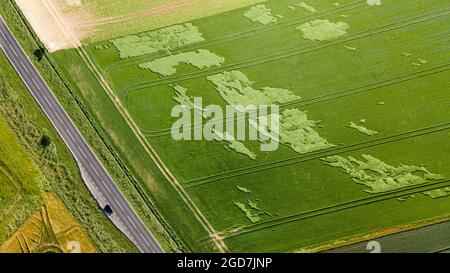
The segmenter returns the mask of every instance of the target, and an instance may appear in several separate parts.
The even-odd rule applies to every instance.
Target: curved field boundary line
[[[118,92],[123,96],[139,90],[164,85],[171,84],[212,75],[229,70],[235,70],[250,67],[284,59],[298,55],[311,52],[360,39],[387,32],[420,23],[432,19],[450,14],[449,10],[444,12],[437,12],[406,20],[393,23],[369,30],[349,35],[339,39],[312,45],[302,48],[285,51],[266,56],[260,57],[245,61],[216,68],[209,69],[177,76],[163,78],[163,79],[146,82],[126,87]]]
[[[202,185],[211,183],[226,179],[267,170],[286,166],[318,159],[326,157],[373,147],[398,141],[434,133],[444,131],[450,129],[450,122],[447,123],[436,125],[399,134],[368,141],[348,145],[315,152],[304,155],[289,158],[251,166],[227,171],[194,179],[183,183],[183,187],[188,188],[196,187]]]
[[[260,223],[245,226],[234,232],[221,235],[225,239],[256,231],[302,220],[319,216],[344,210],[358,207],[380,202],[395,198],[404,197],[419,193],[444,187],[450,184],[450,180],[449,179],[431,183],[426,183],[419,185],[400,189],[365,198],[358,199],[329,206],[295,214],[290,215]]]
[[[293,107],[295,108],[308,106],[337,99],[359,94],[379,89],[385,87],[414,80],[448,71],[450,66],[450,63],[439,65],[431,68],[408,74],[389,79],[374,83],[367,84],[357,87],[340,91],[318,96],[305,100],[298,100],[287,103],[279,104],[280,109],[287,109]],[[155,138],[170,135],[172,130],[171,128],[167,128],[158,130],[151,130],[147,129],[143,126],[139,126],[144,133],[146,137]],[[219,121],[221,120],[226,123],[234,121],[240,117],[244,117],[244,114],[238,114],[234,119],[230,118],[218,119],[211,119],[211,121]],[[202,128],[203,123],[192,123],[193,126],[185,126],[184,129],[198,128]],[[124,102],[126,107],[128,107],[128,101]],[[253,113],[256,111],[252,111],[249,113]]]
[[[282,22],[269,25],[243,32],[240,32],[205,41],[187,45],[175,48],[170,51],[172,53],[180,53],[188,50],[192,50],[208,46],[216,45],[230,42],[254,36],[262,33],[266,33],[282,29],[286,27],[294,26],[300,23],[304,23],[319,17],[335,15],[339,13],[345,12],[362,7],[367,5],[365,1],[359,1],[329,9],[306,16],[298,17]],[[126,67],[138,64],[147,60],[161,57],[170,56],[170,53],[164,52],[157,52],[119,60],[111,63],[105,68],[105,72],[110,73],[108,72],[118,67]],[[353,7],[354,5],[358,6]]]

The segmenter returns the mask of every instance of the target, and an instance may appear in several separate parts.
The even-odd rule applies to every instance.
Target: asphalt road
[[[125,234],[136,246],[141,252],[148,253],[161,253],[163,250],[129,204],[114,182],[90,148],[69,117],[50,90],[44,81],[30,61],[6,25],[3,19],[0,16],[0,46],[15,69],[29,90],[61,137],[73,155],[80,168],[84,174],[84,178],[91,181],[85,181],[94,185],[96,189],[93,193],[97,200],[102,200],[111,206],[114,212],[113,215],[115,219],[118,219],[126,230]]]

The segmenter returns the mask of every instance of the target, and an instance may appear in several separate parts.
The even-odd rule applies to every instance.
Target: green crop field
[[[88,69],[76,64],[82,61],[73,49],[52,53],[63,74],[77,82],[87,106],[102,120],[127,161],[137,166],[135,172],[152,193],[159,211],[190,250],[207,250],[212,241],[221,241],[228,251],[295,251],[376,231],[435,218],[444,218],[450,216],[450,174],[448,154],[450,150],[449,34],[450,4],[445,0],[427,1],[411,0],[381,1],[382,5],[370,5],[365,1],[348,0],[334,1],[271,0],[258,5],[243,8],[161,29],[84,45],[84,49],[113,90],[109,97],[95,81],[86,82]],[[175,141],[171,135],[171,127],[177,119],[171,117],[171,110],[180,103],[193,110],[192,97],[203,97],[203,105],[260,105],[275,104],[280,106],[280,146],[276,152],[260,152],[260,141]],[[150,149],[173,176],[178,193],[185,196],[172,205],[182,207],[187,203],[209,234],[197,224],[185,230],[187,224],[198,221],[191,214],[169,215],[160,200],[174,196],[166,180],[160,176],[154,180],[144,177]],[[133,120],[128,123],[143,139],[138,142],[125,124],[112,126],[119,110]]]
[[[24,151],[15,135],[2,116],[0,116],[0,194],[0,243],[8,238],[17,226],[29,216],[44,200],[43,196],[44,192],[43,177],[29,155]],[[10,156],[14,153],[14,157]]]

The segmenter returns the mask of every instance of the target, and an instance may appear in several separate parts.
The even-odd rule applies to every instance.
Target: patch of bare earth
[[[15,0],[20,9],[27,19],[40,39],[44,44],[49,51],[52,52],[62,49],[72,48],[73,44],[67,35],[66,35],[64,30],[60,27],[48,6],[45,0]]]

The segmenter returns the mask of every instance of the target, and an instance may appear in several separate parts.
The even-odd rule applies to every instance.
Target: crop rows
[[[280,52],[271,55],[260,57],[245,61],[205,70],[171,77],[168,77],[157,80],[142,83],[129,86],[120,91],[121,96],[126,96],[133,92],[140,90],[163,85],[171,84],[212,75],[225,71],[233,70],[237,70],[283,59],[322,49],[376,35],[410,26],[443,16],[450,14],[449,10],[442,12],[434,12],[424,15],[392,23],[369,30],[360,32],[327,42],[323,42],[301,48]]]
[[[174,54],[206,47],[235,41],[253,36],[259,34],[266,33],[297,25],[314,19],[320,17],[330,16],[346,12],[366,6],[365,1],[357,1],[355,2],[344,5],[304,16],[265,26],[260,27],[255,29],[243,32],[238,32],[230,35],[222,36],[218,38],[183,46],[174,49],[169,53],[165,52],[154,53],[138,56],[133,58],[123,59],[110,63],[105,69],[107,73],[119,67],[126,67],[136,65],[151,59],[169,56],[170,53]]]
[[[325,157],[341,154],[377,146],[399,141],[425,135],[436,133],[450,129],[450,122],[445,123],[423,128],[418,129],[403,133],[390,136],[348,145],[310,153],[309,154],[297,156],[289,158],[251,166],[227,171],[194,179],[183,183],[183,187],[190,188],[211,183],[226,179],[267,170],[318,159]]]
[[[450,180],[448,179],[432,183],[428,183],[401,189],[368,197],[341,203],[329,206],[295,214],[282,217],[259,223],[248,225],[240,228],[233,232],[225,232],[221,236],[225,239],[256,231],[274,227],[277,226],[323,215],[349,209],[385,201],[391,199],[405,197],[420,193],[445,187],[449,185]]]
[[[335,92],[324,95],[314,97],[304,100],[299,100],[281,104],[279,106],[281,110],[293,107],[296,108],[308,106],[337,99],[372,91],[385,87],[406,82],[417,79],[445,72],[449,70],[450,63],[447,63],[436,66],[417,72],[411,73],[374,83],[366,84],[365,85]],[[150,137],[154,138],[167,136],[171,134],[171,128],[166,128],[158,130],[150,130],[140,126],[141,131],[142,130],[146,137]],[[227,118],[221,119],[226,123],[231,122],[237,119],[242,118],[248,113],[236,115],[235,119]],[[188,129],[202,128],[202,123],[193,123]],[[220,119],[213,119],[210,121],[217,121]]]

